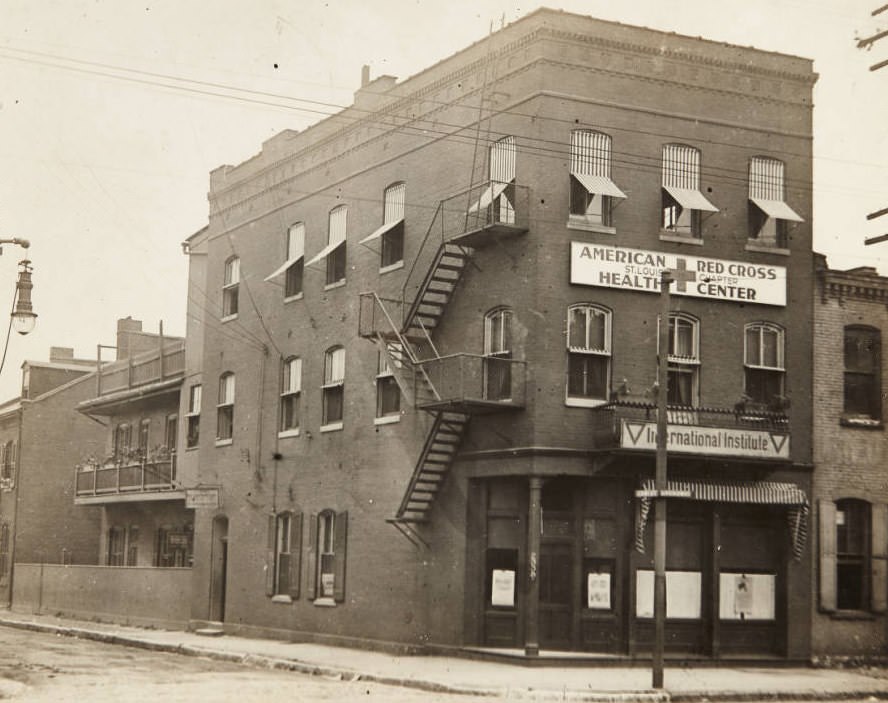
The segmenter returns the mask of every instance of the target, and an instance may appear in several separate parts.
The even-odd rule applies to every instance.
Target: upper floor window
[[[0,478],[6,481],[10,481],[15,477],[16,455],[16,445],[14,441],[10,440],[2,447],[2,467],[0,467]]]
[[[851,422],[876,423],[881,420],[881,382],[880,378],[881,356],[880,331],[874,328],[863,326],[846,326],[844,332],[844,419]]]
[[[235,398],[235,374],[228,372],[221,376],[219,382],[219,389],[217,409],[217,433],[216,437],[217,441],[230,441],[233,436],[233,418]]]
[[[483,365],[484,389],[484,398],[488,400],[509,400],[512,396],[512,311],[508,308],[497,308],[485,315],[484,338],[484,361]]]
[[[570,177],[570,222],[578,224],[600,225],[610,228],[613,199],[626,197],[611,179],[611,136],[592,130],[574,130],[571,134]]]
[[[383,352],[378,352],[378,360],[376,380],[377,396],[377,403],[376,416],[377,424],[381,424],[381,421],[391,421],[400,418],[400,397],[401,393],[393,372],[393,366],[400,368],[403,349],[400,342],[390,344],[391,359],[388,354]]]
[[[113,440],[113,454],[114,458],[118,463],[129,459],[132,442],[132,426],[128,423],[119,423],[115,428]]]
[[[567,339],[568,364],[567,385],[567,405],[597,405],[606,401],[609,396],[611,349],[611,311],[599,306],[588,304],[571,305],[568,310]]]
[[[772,409],[779,410],[783,407],[785,369],[784,362],[784,330],[777,325],[762,322],[746,325],[745,332],[744,363],[745,371],[745,393],[752,402],[766,404]]]
[[[287,232],[286,251],[286,257],[284,263],[267,277],[264,281],[270,281],[283,274],[284,278],[284,294],[285,300],[301,296],[303,291],[304,255],[305,229],[304,223],[298,222],[290,227]]]
[[[469,210],[470,214],[475,213],[477,217],[487,224],[497,223],[515,224],[515,212],[514,208],[517,148],[514,136],[507,136],[490,145],[488,156],[488,166],[489,182],[479,199]]]
[[[322,388],[322,429],[341,429],[343,420],[344,399],[345,359],[345,349],[340,346],[329,348],[325,353],[324,366],[324,382]]]
[[[699,405],[699,375],[700,363],[699,340],[699,322],[693,317],[680,313],[670,314],[669,325],[668,373],[667,388],[667,403],[674,406],[694,407]]]
[[[761,245],[783,248],[787,246],[787,221],[801,222],[803,220],[785,203],[784,163],[775,159],[764,157],[753,157],[749,162],[749,239]]]
[[[326,258],[327,269],[326,274],[326,281],[328,285],[344,281],[346,276],[346,240],[347,208],[344,204],[329,212],[328,246],[334,246]]]
[[[189,402],[186,420],[187,424],[186,429],[186,444],[187,448],[193,448],[198,446],[199,440],[200,419],[201,407],[201,384],[191,385],[189,392]]]
[[[168,414],[165,419],[164,442],[164,446],[167,456],[175,454],[177,448],[178,432],[178,414]]]
[[[138,448],[138,457],[144,460],[147,456],[150,445],[149,443],[150,435],[150,428],[151,422],[150,418],[141,418],[139,425]]]
[[[311,565],[310,597],[317,604],[331,605],[345,600],[345,575],[348,516],[347,512],[335,513],[331,510],[324,510],[311,521],[311,556],[315,563]]]
[[[283,362],[281,383],[280,428],[280,433],[297,433],[300,426],[300,411],[302,364],[301,358],[291,357]]]
[[[700,152],[696,148],[679,144],[668,144],[663,146],[662,159],[662,228],[668,233],[685,237],[700,238],[702,234],[702,211],[717,211],[717,208],[710,203],[700,190]]]
[[[359,241],[361,245],[379,239],[381,243],[380,254],[380,269],[384,271],[402,264],[404,247],[404,232],[406,185],[403,181],[387,187],[384,193],[384,203],[383,224],[368,236]]]
[[[240,261],[238,257],[234,256],[226,260],[224,268],[223,291],[222,314],[223,318],[232,317],[238,315],[238,293],[240,278]]]

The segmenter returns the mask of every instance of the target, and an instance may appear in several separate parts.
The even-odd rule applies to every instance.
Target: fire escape
[[[374,342],[384,356],[407,403],[432,415],[432,424],[392,522],[408,536],[411,525],[427,522],[434,500],[444,484],[473,415],[521,409],[525,401],[525,362],[464,352],[440,354],[435,344],[435,334],[457,289],[471,262],[475,250],[527,232],[528,188],[509,183],[490,181],[440,202],[398,299],[381,299],[374,291],[360,294],[359,335]]]

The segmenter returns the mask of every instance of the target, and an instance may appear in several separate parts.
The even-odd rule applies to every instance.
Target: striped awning
[[[808,499],[804,491],[795,484],[787,482],[753,481],[745,482],[720,482],[671,480],[667,482],[666,491],[674,497],[678,496],[682,499],[712,502],[769,505],[780,505],[789,508],[788,514],[792,543],[793,555],[796,560],[801,558],[807,538]],[[637,552],[644,553],[644,533],[653,498],[646,494],[655,494],[655,480],[647,479],[641,482],[636,525],[635,543]]]

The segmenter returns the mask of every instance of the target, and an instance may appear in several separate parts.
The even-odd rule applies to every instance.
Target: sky
[[[162,319],[165,334],[185,334],[187,261],[180,243],[207,223],[209,171],[223,164],[237,164],[256,154],[264,141],[283,129],[301,130],[351,102],[366,63],[373,78],[386,73],[405,79],[539,7],[500,0],[288,0],[141,0],[0,0],[0,239],[26,238],[30,249],[5,244],[0,259],[0,310],[12,306],[17,264],[25,255],[32,261],[37,328],[26,338],[13,334],[0,375],[0,400],[17,395],[22,360],[47,360],[50,346],[73,347],[78,357],[95,358],[97,344],[114,344],[117,318],[130,316],[142,320],[147,331],[156,331]],[[819,78],[814,90],[814,245],[835,269],[871,265],[888,276],[888,243],[864,247],[864,238],[888,233],[888,216],[867,222],[866,214],[888,207],[888,67],[872,72],[869,67],[888,58],[888,37],[863,51],[856,42],[888,27],[888,11],[872,16],[885,0],[684,0],[678,4],[653,0],[554,0],[546,6],[645,27],[814,59]]]

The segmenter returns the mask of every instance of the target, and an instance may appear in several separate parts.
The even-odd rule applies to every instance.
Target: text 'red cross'
[[[677,258],[676,268],[677,270],[672,271],[672,275],[676,283],[676,288],[677,292],[686,292],[686,284],[689,282],[694,282],[698,279],[696,277],[696,272],[688,270],[686,260],[682,258]]]

